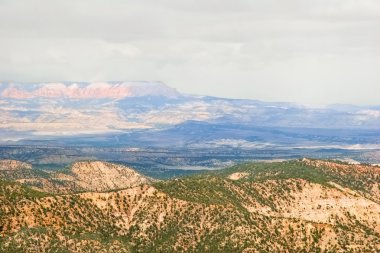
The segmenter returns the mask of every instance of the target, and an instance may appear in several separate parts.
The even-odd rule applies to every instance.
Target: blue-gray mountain
[[[4,144],[28,143],[42,140],[48,143],[94,145],[126,145],[132,148],[155,147],[183,147],[196,149],[226,147],[244,149],[261,149],[277,147],[313,147],[355,149],[376,149],[380,147],[380,106],[369,107],[348,105],[334,105],[323,108],[312,108],[291,103],[278,103],[249,100],[230,99],[182,94],[160,82],[103,82],[91,83],[59,82],[57,83],[0,83],[0,141]]]

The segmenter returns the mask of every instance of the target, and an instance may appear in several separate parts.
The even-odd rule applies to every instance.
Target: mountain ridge
[[[0,249],[5,251],[20,250],[31,253],[37,247],[43,250],[61,250],[65,248],[72,252],[90,252],[94,250],[101,252],[324,252],[377,252],[380,248],[380,204],[375,193],[367,192],[366,188],[357,187],[369,182],[375,183],[379,187],[379,170],[370,171],[371,166],[309,159],[270,163],[246,163],[223,170],[164,181],[155,182],[125,189],[105,192],[88,192],[59,195],[37,192],[19,184],[0,181],[0,199],[4,204],[0,206],[1,215]],[[345,174],[339,174],[335,169],[342,166],[346,168]],[[240,177],[230,178],[236,173],[240,173]],[[369,170],[364,170],[359,167],[364,166]],[[370,172],[374,175],[368,178]]]
[[[161,82],[142,82],[94,82],[90,83],[80,82],[64,82],[42,83],[4,83],[0,86],[1,96],[5,98],[16,99],[29,99],[41,97],[50,98],[86,99],[99,99],[103,98],[120,99],[126,97],[136,97],[149,95],[171,97],[175,98],[180,95],[177,91]]]
[[[8,170],[0,170],[0,178],[11,179],[39,191],[55,193],[69,193],[89,191],[101,192],[133,187],[143,184],[148,184],[156,180],[141,174],[129,167],[123,165],[100,161],[78,161],[73,163],[67,168],[56,170],[43,170],[33,169],[31,165],[27,168],[21,167],[17,170],[11,169],[11,163]],[[0,160],[0,164],[4,164],[8,165],[7,160]],[[12,163],[24,164],[23,162],[15,161]]]
[[[0,170],[8,170],[12,171],[13,170],[19,170],[26,169],[28,170],[32,169],[32,165],[28,163],[10,159],[3,159],[5,160],[0,160]]]
[[[349,106],[318,108],[312,108],[290,103],[265,102],[254,100],[227,99],[207,96],[198,96],[182,94],[159,82],[115,82],[95,84],[83,83],[71,88],[72,83],[60,84],[56,87],[63,87],[64,92],[57,92],[46,84],[12,84],[14,88],[20,89],[30,95],[42,88],[46,96],[21,99],[0,97],[0,146],[45,143],[57,146],[83,145],[88,146],[126,146],[130,148],[148,149],[153,148],[184,149],[189,147],[193,150],[201,150],[211,147],[216,149],[235,148],[242,150],[290,149],[306,147],[349,150],[353,149],[372,150],[379,150],[380,112],[378,107]],[[1,84],[0,94],[4,93],[10,84]],[[70,96],[64,96],[69,91]],[[74,96],[84,97],[79,99]]]

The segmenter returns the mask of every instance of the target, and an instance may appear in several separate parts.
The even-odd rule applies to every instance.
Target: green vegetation
[[[264,197],[254,188],[252,187],[252,183],[256,183],[265,182],[269,180],[277,180],[282,182],[288,179],[303,179],[309,182],[320,184],[331,188],[331,185],[327,183],[333,179],[330,176],[300,162],[296,161],[276,163],[248,163],[235,166],[224,170],[211,172],[205,174],[190,176],[173,180],[155,183],[154,186],[173,197],[184,200],[197,202],[199,203],[224,205],[231,204],[237,207],[241,207],[241,203],[246,199],[241,192],[253,197],[260,203],[274,208],[271,200]],[[245,173],[246,176],[238,180],[232,180],[228,179],[229,174],[238,173]],[[282,185],[282,189],[286,190],[286,185]]]
[[[4,196],[3,202],[9,202],[14,203],[18,201],[25,200],[35,200],[44,197],[50,196],[51,194],[39,191],[34,190],[26,186],[22,185],[18,183],[1,180],[0,181],[0,196]]]
[[[328,223],[315,222],[305,219],[300,216],[292,218],[282,216],[282,210],[291,203],[297,207],[297,201],[294,196],[312,184],[320,185],[326,195],[331,190],[337,190],[328,182],[333,182],[374,198],[367,185],[379,183],[377,175],[365,177],[368,172],[330,168],[324,165],[319,167],[297,160],[278,163],[246,163],[219,171],[214,171],[140,186],[133,189],[116,190],[99,193],[53,194],[40,192],[15,182],[0,181],[0,252],[243,252],[246,248],[247,252],[338,252],[351,250],[350,245],[354,245],[359,250],[354,252],[376,252],[380,243],[380,235],[376,229],[378,223],[369,219],[370,215],[357,217],[346,209],[337,210]],[[319,204],[313,211],[324,210]],[[241,177],[230,177],[237,172]]]

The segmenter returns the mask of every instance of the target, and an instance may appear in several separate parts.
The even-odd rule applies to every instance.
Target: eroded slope
[[[145,252],[378,252],[380,248],[380,207],[376,200],[375,192],[359,189],[350,172],[337,177],[333,167],[325,166],[321,168],[304,160],[269,164],[244,164],[221,171],[151,184],[110,192],[91,192],[62,195],[48,195],[34,191],[19,184],[2,182],[0,186],[1,216],[1,250],[8,251],[19,249],[28,252],[34,252],[37,246],[40,250],[52,250],[75,252]],[[368,166],[368,170],[360,173],[373,173],[376,180],[378,173],[377,169],[372,170]],[[379,181],[374,180],[374,186],[379,185]],[[351,177],[351,183],[345,176]],[[366,180],[364,176],[359,180]]]

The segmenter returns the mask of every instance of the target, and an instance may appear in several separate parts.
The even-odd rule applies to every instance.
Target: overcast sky
[[[67,0],[63,1],[53,0],[0,0],[0,81],[42,82],[68,80],[79,81],[134,80],[159,80],[186,93],[242,98],[251,98],[269,101],[288,101],[316,105],[336,103],[380,104],[380,0],[179,0]]]

